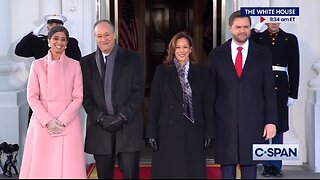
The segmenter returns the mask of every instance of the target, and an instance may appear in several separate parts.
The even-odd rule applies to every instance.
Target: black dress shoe
[[[272,175],[278,177],[282,177],[283,176],[283,172],[280,170],[276,168],[274,168],[272,172]]]
[[[270,177],[272,175],[272,171],[271,167],[264,167],[263,170],[262,175],[265,177]]]

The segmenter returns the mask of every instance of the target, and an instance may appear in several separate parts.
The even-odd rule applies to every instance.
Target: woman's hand
[[[65,125],[62,122],[55,118],[55,119],[52,120],[48,122],[46,126],[48,130],[48,132],[51,136],[52,134],[56,135],[59,134],[65,129]]]

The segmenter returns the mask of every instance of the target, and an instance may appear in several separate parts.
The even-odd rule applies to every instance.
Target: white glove
[[[264,21],[262,22],[260,22],[255,25],[254,28],[256,32],[260,32],[265,24]]]
[[[33,35],[38,36],[39,36],[40,32],[42,29],[43,28],[46,26],[46,23],[44,23],[36,27],[33,31]]]
[[[296,100],[290,97],[288,97],[287,107],[288,106],[290,106],[294,104],[295,101]]]

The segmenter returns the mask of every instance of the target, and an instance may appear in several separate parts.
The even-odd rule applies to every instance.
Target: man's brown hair
[[[241,15],[240,11],[239,10],[234,12],[230,15],[229,20],[229,26],[232,26],[233,23],[236,18],[245,18],[245,17],[249,19],[250,27],[251,25],[251,20],[250,16],[245,16]]]

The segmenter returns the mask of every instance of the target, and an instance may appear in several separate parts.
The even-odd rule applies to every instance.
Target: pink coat
[[[83,93],[82,74],[79,62],[69,58],[63,53],[59,61],[51,61],[51,54],[49,50],[48,55],[40,59],[34,61],[31,66],[27,89],[27,99],[29,104],[33,111],[33,114],[27,132],[20,174],[20,178],[36,179],[39,178],[44,179],[53,178],[57,179],[66,178],[73,179],[86,178],[84,154],[83,137],[80,124],[79,112],[83,98]],[[47,133],[46,124],[54,118],[57,118],[65,124],[65,130],[59,135],[51,135]]]

